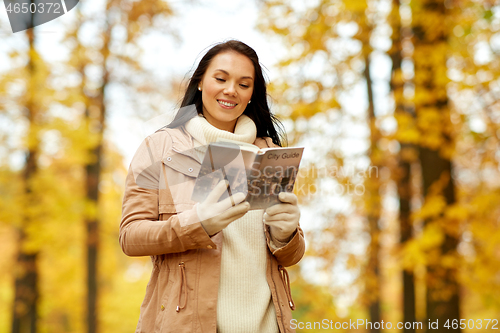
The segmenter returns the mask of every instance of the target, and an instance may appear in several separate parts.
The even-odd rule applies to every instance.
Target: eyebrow
[[[228,72],[222,69],[217,69],[214,71],[220,71],[226,74],[227,75],[231,75]],[[249,79],[254,80],[254,78],[250,76],[244,76],[240,78],[243,79]]]

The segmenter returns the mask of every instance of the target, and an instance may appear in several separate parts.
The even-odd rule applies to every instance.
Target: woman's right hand
[[[203,227],[209,236],[212,236],[228,226],[232,222],[246,214],[250,208],[250,204],[247,202],[242,202],[246,197],[244,193],[237,193],[219,202],[218,201],[220,197],[227,190],[228,182],[222,179],[210,193],[207,198],[203,202],[196,205],[197,213]],[[233,201],[237,205],[233,206]]]

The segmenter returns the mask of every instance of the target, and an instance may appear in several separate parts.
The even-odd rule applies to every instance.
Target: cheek
[[[209,87],[204,88],[202,94],[202,100],[204,104],[215,103],[215,97],[216,93],[213,88]]]
[[[208,86],[203,88],[202,97],[205,99],[207,99],[213,95],[212,92],[212,91],[211,87]]]
[[[253,94],[253,90],[251,91],[245,92],[244,97],[246,101],[251,100]]]

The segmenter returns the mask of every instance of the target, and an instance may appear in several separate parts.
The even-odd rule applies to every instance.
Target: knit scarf
[[[257,130],[254,122],[246,115],[242,114],[238,119],[233,133],[219,129],[212,125],[202,116],[197,116],[188,121],[185,126],[186,130],[193,136],[195,140],[204,145],[217,141],[218,138],[228,139],[252,144],[256,138]]]

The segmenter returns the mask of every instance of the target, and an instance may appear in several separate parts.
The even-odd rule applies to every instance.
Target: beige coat
[[[200,163],[194,150],[192,137],[182,127],[174,129],[162,129],[146,138],[134,156],[126,181],[119,240],[124,253],[130,256],[151,256],[154,265],[152,273],[140,311],[140,316],[136,331],[147,333],[216,332],[216,315],[223,235],[220,231],[211,237],[204,230],[193,207],[195,203],[190,198],[196,176],[200,168]],[[296,264],[304,254],[305,244],[302,230],[298,227],[293,237],[287,245],[278,249],[271,247],[269,231],[263,226],[268,245],[267,278],[276,312],[280,332],[295,332],[290,326],[291,310],[294,306],[291,296],[287,273],[284,267]],[[258,138],[254,144],[262,148],[273,144],[269,138]]]

